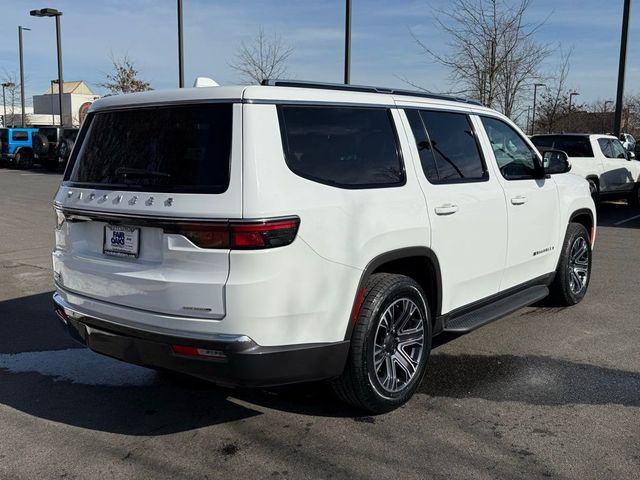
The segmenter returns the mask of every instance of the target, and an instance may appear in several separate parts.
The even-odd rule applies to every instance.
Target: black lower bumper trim
[[[240,341],[186,339],[117,326],[101,320],[78,314],[70,315],[54,296],[54,307],[62,323],[73,338],[96,352],[130,363],[180,372],[225,385],[253,387],[265,387],[332,378],[342,374],[349,350],[349,341],[330,343],[293,345],[272,347],[261,347],[247,337]],[[224,352],[224,359],[186,356],[174,353],[170,345],[183,345]]]

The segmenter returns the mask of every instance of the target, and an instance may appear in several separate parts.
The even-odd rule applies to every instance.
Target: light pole
[[[59,106],[60,124],[61,128],[63,125],[63,97],[64,85],[62,69],[62,58],[61,35],[60,17],[62,16],[62,12],[52,8],[45,8],[37,10],[31,10],[29,15],[37,17],[55,17],[57,48],[58,74]]]
[[[3,104],[3,127],[7,127],[7,122],[6,103],[5,92],[5,88],[11,88],[15,87],[15,84],[11,82],[1,83],[2,88]]]
[[[533,135],[535,131],[535,124],[536,108],[537,92],[537,88],[546,86],[546,84],[540,83],[535,83],[534,86],[534,92],[533,107],[532,114],[531,131],[531,135]]]
[[[572,97],[574,96],[578,96],[581,94],[577,92],[573,92],[569,94],[569,112],[571,112],[572,104]]]
[[[53,85],[58,83],[58,81],[56,80],[52,80],[50,81],[51,93],[50,102],[52,114],[52,125],[55,125],[55,118],[53,106],[53,96],[54,94],[53,89]]]
[[[24,129],[25,125],[25,104],[24,81],[24,74],[23,51],[23,47],[22,34],[23,30],[30,31],[30,29],[25,27],[20,26],[18,27],[19,45],[19,52],[20,74],[20,79],[21,101],[21,125]]]
[[[183,15],[182,0],[177,0],[177,8],[178,30],[178,52],[179,74],[179,88],[184,88],[184,61],[183,38]]]
[[[349,85],[350,81],[350,73],[351,51],[351,0],[346,0],[345,28],[345,46],[344,83]]]
[[[631,4],[631,0],[625,0],[624,5],[620,52],[617,90],[615,114],[614,119],[614,134],[617,138],[620,136],[623,102],[625,75],[629,22]]]

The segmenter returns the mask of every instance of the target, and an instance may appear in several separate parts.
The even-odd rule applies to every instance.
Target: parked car
[[[467,332],[553,294],[559,305],[572,305],[582,301],[589,284],[597,214],[585,180],[566,173],[570,167],[564,152],[548,151],[541,155],[513,122],[497,112],[474,103],[421,93],[339,85],[273,81],[262,86],[214,87],[149,92],[103,98],[92,105],[54,201],[57,217],[53,258],[56,312],[73,337],[97,352],[132,363],[189,374],[226,385],[267,386],[330,378],[341,399],[371,412],[383,412],[397,407],[412,397],[426,370],[433,336],[445,332]]]
[[[631,204],[636,206],[640,205],[640,162],[636,160],[633,153],[627,151],[616,136],[592,134],[552,134],[548,135],[536,135],[531,138],[532,142],[540,149],[546,149],[551,148],[566,151],[572,166],[571,172],[580,175],[588,180],[594,200],[603,199],[626,199]]]
[[[44,167],[50,170],[54,170],[65,166],[78,133],[79,129],[74,127],[67,127],[54,126],[50,127],[39,127],[38,132],[33,135],[33,148],[39,162]]]
[[[34,160],[34,154],[32,146],[32,134],[38,130],[34,128],[0,128],[0,161],[4,164],[14,165],[20,168],[32,168]]]
[[[634,137],[630,134],[626,133],[621,133],[620,137],[620,141],[621,141],[624,148],[628,151],[634,152],[636,145],[636,141]]]

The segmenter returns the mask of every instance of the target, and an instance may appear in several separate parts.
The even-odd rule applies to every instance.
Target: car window
[[[444,183],[451,183],[469,181],[479,181],[488,179],[488,172],[484,161],[481,155],[474,131],[469,118],[466,114],[449,112],[420,110],[420,117],[426,130],[427,140],[435,160],[435,168],[437,172],[437,182]],[[424,172],[429,177],[429,169]],[[427,149],[427,145],[423,145],[423,150]]]
[[[604,138],[600,138],[599,140],[598,138],[598,143],[602,152],[605,157],[610,158],[615,158],[610,144],[609,139]]]
[[[382,108],[322,106],[280,105],[278,108],[285,159],[289,168],[299,176],[321,183],[344,188],[357,188],[395,186],[405,182],[404,170],[398,147],[390,110]]]
[[[86,118],[80,148],[74,151],[65,179],[79,185],[88,185],[111,190],[122,189],[185,193],[222,193],[228,189],[230,178],[230,166],[232,135],[232,103],[166,106],[96,112]]]
[[[418,110],[410,109],[405,111],[413,132],[420,159],[424,174],[429,181],[433,183],[439,180],[438,174],[435,163],[435,158],[431,144],[431,143]]]
[[[17,142],[20,141],[27,141],[28,139],[28,132],[24,131],[13,131],[12,134],[12,140]]]
[[[626,159],[627,157],[626,149],[624,147],[618,139],[610,139],[610,144],[611,152],[613,156],[613,158]]]
[[[570,157],[593,157],[593,151],[588,137],[575,135],[545,135],[541,136],[534,136],[531,140],[534,145],[540,149],[555,149],[564,151]]]
[[[490,117],[481,117],[482,122],[489,139],[500,171],[504,178],[508,180],[530,179],[536,177],[536,173],[538,162],[536,153],[513,128],[504,122],[498,119]]]

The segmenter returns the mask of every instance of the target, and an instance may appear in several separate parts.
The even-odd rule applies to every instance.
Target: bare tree
[[[110,95],[114,95],[121,94],[139,92],[151,90],[150,83],[137,78],[139,73],[135,66],[133,61],[127,55],[117,58],[111,53],[110,57],[113,67],[113,72],[106,75],[106,81],[97,85],[108,90]]]
[[[521,97],[528,89],[528,84],[538,77],[538,69],[540,64],[549,54],[547,47],[536,42],[534,35],[542,23],[530,24],[525,22],[525,16],[531,0],[450,0],[446,10],[437,10],[436,22],[449,38],[449,51],[445,53],[436,52],[411,32],[415,40],[423,52],[449,69],[451,81],[466,95],[476,98],[489,107],[501,109],[508,116],[513,114]]]
[[[537,109],[535,131],[545,131],[549,133],[559,130],[571,129],[570,124],[567,124],[567,117],[569,113],[569,104],[570,92],[566,87],[566,82],[570,69],[570,59],[573,52],[573,47],[567,51],[560,51],[560,64],[556,74],[552,75],[546,80],[547,87],[541,94]],[[581,105],[575,104],[572,108],[581,108]]]
[[[233,59],[228,65],[241,74],[243,81],[260,84],[264,79],[273,78],[282,78],[287,72],[287,61],[293,52],[293,48],[286,44],[279,36],[275,34],[271,37],[267,36],[261,26],[250,44],[242,42],[240,46],[235,53]]]

